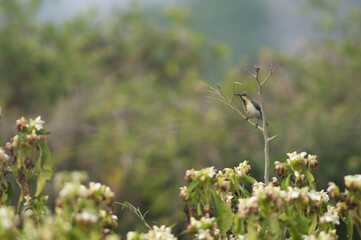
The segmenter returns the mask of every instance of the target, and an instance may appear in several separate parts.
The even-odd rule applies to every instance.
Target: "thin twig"
[[[277,135],[275,135],[269,138],[268,137],[268,141],[271,141],[277,137]]]
[[[220,95],[228,102],[229,100],[228,99],[223,93],[221,88],[215,81],[211,80],[217,87],[219,90]]]
[[[234,95],[234,89],[236,84],[240,85],[241,87],[242,85],[243,84],[236,81],[234,83],[233,81],[232,88],[232,96],[230,104],[233,105]]]
[[[257,78],[256,75],[255,75],[252,73],[247,70],[249,69],[245,69],[245,72],[252,76],[252,77],[256,79]]]
[[[211,90],[213,91],[209,90],[204,92],[208,93],[212,93],[220,96],[222,95],[218,92]]]
[[[246,116],[239,110],[233,105],[232,105],[228,102],[225,101],[218,98],[213,97],[209,96],[205,96],[206,98],[218,101],[228,106],[237,112],[242,118],[246,119]],[[249,122],[251,125],[256,126],[256,123],[253,122],[249,120],[246,122]],[[258,125],[257,128],[260,130],[264,129],[262,127]]]
[[[152,230],[152,229],[146,221],[145,219],[145,215],[150,211],[146,211],[143,215],[140,210],[141,209],[135,207],[131,204],[127,202],[123,203],[117,202],[113,202],[115,203],[122,206],[127,208],[137,215],[144,224],[148,229]]]
[[[215,91],[216,91],[218,90],[213,87],[203,82],[198,82],[201,84],[204,86],[205,86]]]
[[[265,83],[270,77],[273,73],[274,72],[275,72],[277,68],[276,67],[272,67],[272,65],[270,71],[268,75],[261,84],[262,87]]]

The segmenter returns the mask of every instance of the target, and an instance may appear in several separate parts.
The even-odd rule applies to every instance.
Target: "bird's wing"
[[[261,112],[261,109],[258,103],[253,101],[252,102],[253,106],[254,105],[257,110]]]

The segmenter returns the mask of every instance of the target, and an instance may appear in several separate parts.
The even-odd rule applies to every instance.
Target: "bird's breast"
[[[258,118],[260,115],[260,113],[252,103],[248,100],[247,100],[244,105],[244,109],[246,113],[247,113],[249,117],[254,117]]]

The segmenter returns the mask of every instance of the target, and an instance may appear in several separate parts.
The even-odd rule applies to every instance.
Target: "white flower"
[[[83,185],[79,185],[78,183],[66,182],[64,185],[63,189],[59,192],[59,196],[64,198],[81,197],[87,197],[88,194],[87,191],[86,187]]]
[[[153,230],[150,230],[147,235],[143,235],[143,238],[140,239],[160,240],[174,240],[178,239],[171,233],[171,228],[164,225],[163,225],[159,227],[155,225],[153,226]]]
[[[298,164],[296,163],[300,163],[304,164],[305,162],[305,157],[307,154],[306,152],[298,153],[295,151],[296,152],[288,153],[287,154],[289,158],[287,159],[287,163],[290,165],[294,164],[292,163]]]
[[[0,228],[5,229],[9,229],[14,227],[17,225],[18,219],[16,215],[15,216],[15,211],[13,207],[9,207],[3,206],[0,209]]]
[[[118,221],[118,217],[115,215],[111,215],[112,220],[114,221]]]
[[[357,174],[355,175],[348,175],[344,177],[345,187],[350,190],[351,189],[357,188],[356,189],[361,187],[361,174]]]
[[[335,189],[337,187],[335,183],[331,182],[329,182],[329,188],[328,186],[327,191],[328,193]]]
[[[322,231],[318,233],[316,233],[312,235],[303,235],[302,239],[305,240],[333,240],[337,239],[334,235],[330,235],[332,234],[336,234],[332,232],[334,231],[332,229],[331,233],[331,234],[324,232],[325,231]]]
[[[214,167],[213,166],[211,167],[205,168],[200,170],[198,174],[196,174],[196,177],[200,177],[198,178],[202,181],[205,181],[207,179],[212,178],[216,175],[216,171]]]
[[[127,233],[127,240],[130,240],[137,239],[138,235],[136,232],[131,231]]]
[[[324,203],[328,202],[329,198],[328,194],[322,190],[320,192],[314,191],[316,190],[311,190],[307,195],[310,199],[317,202],[322,202]]]
[[[251,213],[253,214],[257,214],[259,205],[258,202],[258,198],[257,196],[253,196],[249,198],[239,199],[238,210],[239,217],[242,219],[246,219]]]
[[[236,177],[242,177],[246,175],[247,175],[251,168],[249,164],[248,166],[248,161],[245,161],[241,163],[235,168]]]
[[[106,199],[110,200],[114,198],[115,194],[110,188],[109,186],[106,186],[104,191],[104,195],[106,198]]]
[[[327,211],[324,215],[320,217],[319,221],[321,222],[319,223],[330,223],[340,225],[339,218],[337,211],[335,207],[329,205],[328,207],[327,205]]]
[[[6,154],[2,148],[0,148],[0,160],[4,161],[8,161],[9,160],[9,156]]]
[[[211,234],[209,229],[200,229],[198,233],[199,234],[196,234],[197,239],[213,239],[212,235]]]
[[[90,182],[89,185],[89,189],[91,192],[95,192],[97,191],[101,188],[102,184],[100,183]]]
[[[41,120],[41,116],[39,116],[34,120],[30,119],[30,126],[33,127],[33,126],[38,130],[44,129],[43,128],[44,121]]]
[[[81,212],[76,214],[75,217],[76,221],[81,223],[90,224],[95,224],[98,220],[98,216],[92,213],[87,211],[83,211]]]

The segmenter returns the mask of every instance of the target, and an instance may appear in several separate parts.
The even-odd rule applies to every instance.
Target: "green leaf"
[[[353,236],[354,223],[355,225],[353,218],[349,215],[351,214],[346,214],[345,218],[344,222],[345,221],[347,229],[347,235],[348,239],[351,239],[352,240]]]
[[[314,233],[317,226],[317,217],[315,214],[311,216],[311,223],[308,229],[308,233],[309,235]]]
[[[42,141],[38,141],[38,146],[40,150],[40,153],[41,165],[43,169],[48,171],[52,171],[53,163],[51,160],[51,154],[49,149],[46,143]]]
[[[274,237],[271,239],[282,239],[283,232],[283,228],[280,227],[280,223],[276,214],[272,215],[274,216],[270,216],[270,225],[269,230],[271,234]]]
[[[19,132],[18,135],[18,139],[20,140],[28,133],[24,132]]]
[[[315,181],[314,177],[310,171],[306,170],[305,173],[306,176],[308,181],[311,188],[311,189],[315,189],[314,179]]]
[[[202,216],[203,213],[202,210],[200,201],[197,205],[197,214],[198,216]]]
[[[0,185],[1,197],[0,201],[1,205],[5,203],[6,201],[7,203],[8,195],[7,193],[8,189],[8,182],[5,178],[0,176]]]
[[[241,190],[241,191],[245,197],[250,197],[251,196],[249,192],[248,192],[246,188],[242,187]]]
[[[250,221],[249,223],[248,221],[247,227],[247,231],[248,239],[258,239],[257,229],[255,228],[257,228],[256,224]]]
[[[279,217],[280,220],[284,222],[287,222],[289,218],[286,213],[282,213]]]
[[[293,174],[288,174],[286,178],[283,178],[281,185],[282,185],[282,190],[286,190],[289,185],[290,187],[290,183],[291,175]]]
[[[179,237],[185,234],[192,233],[194,234],[198,232],[196,229],[189,229],[185,230],[178,234],[178,238]]]
[[[6,202],[6,206],[7,204],[8,206],[12,204],[13,196],[13,187],[11,182],[7,181],[7,193],[8,197]]]
[[[52,133],[50,131],[45,129],[42,129],[38,131],[35,133],[39,134],[48,135]]]
[[[257,180],[250,176],[244,176],[240,178],[241,181],[245,181],[251,183],[252,184],[257,183]]]
[[[186,199],[187,201],[189,197],[193,190],[199,185],[200,181],[198,180],[194,181],[192,181],[192,182],[188,188],[187,191],[188,192],[187,195]]]
[[[38,141],[38,145],[40,153],[39,157],[40,165],[41,167],[40,172],[37,178],[36,191],[35,196],[39,196],[45,187],[46,181],[51,179],[53,173],[52,169],[53,165],[53,163],[51,160],[51,156],[50,151],[48,147],[45,142],[41,141]]]
[[[232,227],[233,223],[233,213],[231,209],[225,202],[221,201],[216,192],[212,191],[211,192],[211,201],[213,206],[214,212],[215,218],[216,216],[217,223],[220,229],[221,235],[224,235]]]
[[[263,239],[266,233],[267,230],[268,232],[270,222],[270,218],[266,218],[262,225],[261,229],[258,232],[258,237],[259,239]]]
[[[303,235],[307,233],[308,229],[308,220],[306,216],[305,218],[305,216],[301,214],[297,214],[296,216],[295,214],[294,222],[298,224],[297,225],[298,232],[302,234]]]

